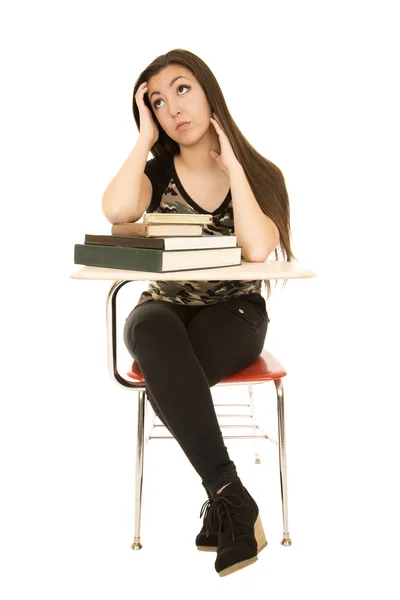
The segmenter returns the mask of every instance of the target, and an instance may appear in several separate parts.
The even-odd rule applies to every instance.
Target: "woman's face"
[[[198,141],[212,126],[210,119],[212,111],[204,92],[197,80],[188,69],[179,65],[169,65],[156,75],[149,78],[147,95],[157,120],[167,135],[179,144],[190,145]],[[189,126],[181,130],[176,129],[178,123],[186,121],[190,122]]]

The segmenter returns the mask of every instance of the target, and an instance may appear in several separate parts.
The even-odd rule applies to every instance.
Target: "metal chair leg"
[[[248,384],[248,389],[250,398],[251,416],[254,427],[253,428],[253,435],[256,436],[257,434],[257,424],[255,421],[255,410],[254,401],[253,388],[252,384]],[[255,457],[255,463],[260,465],[261,461],[259,451],[258,438],[254,436],[253,441],[254,439]]]
[[[135,524],[134,541],[131,547],[134,550],[140,550],[142,546],[140,539],[141,509],[142,499],[143,471],[144,445],[144,427],[145,405],[145,391],[138,391],[138,414],[137,437],[136,460],[135,485]]]
[[[281,488],[282,509],[283,519],[283,537],[281,544],[285,546],[290,546],[292,542],[289,535],[288,526],[288,509],[287,486],[286,450],[285,433],[284,408],[284,392],[282,380],[279,379],[274,381],[276,389],[277,395],[278,427],[279,449],[280,478]]]

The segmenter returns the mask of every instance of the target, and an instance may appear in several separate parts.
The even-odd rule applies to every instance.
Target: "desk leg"
[[[108,362],[108,369],[113,380],[119,385],[125,388],[134,389],[138,392],[138,410],[137,433],[136,463],[135,478],[135,524],[134,541],[131,548],[137,551],[143,547],[140,541],[141,508],[142,498],[143,472],[144,444],[145,402],[145,389],[142,384],[124,379],[119,373],[117,367],[117,344],[116,311],[116,300],[118,292],[129,280],[114,281],[107,296],[106,307],[107,344]]]

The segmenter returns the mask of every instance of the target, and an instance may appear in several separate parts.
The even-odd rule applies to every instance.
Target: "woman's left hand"
[[[210,150],[211,157],[215,160],[222,171],[229,175],[229,171],[240,163],[238,161],[235,155],[229,140],[225,133],[223,131],[216,117],[216,113],[213,113],[213,118],[210,117],[210,120],[218,134],[221,152],[219,155],[215,150]]]

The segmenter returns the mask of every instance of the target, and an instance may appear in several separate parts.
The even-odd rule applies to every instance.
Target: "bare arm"
[[[275,249],[279,243],[279,230],[275,224],[261,209],[253,193],[244,170],[237,160],[237,164],[229,170],[229,176],[231,188],[233,209],[235,226],[235,233],[237,236],[237,245],[242,246],[242,255],[248,262],[264,262]]]
[[[102,197],[102,211],[104,215],[111,223],[122,222],[134,222],[140,219],[140,218],[151,202],[152,188],[150,181],[144,173],[150,147],[147,140],[139,136],[133,149],[118,172],[108,185]]]

